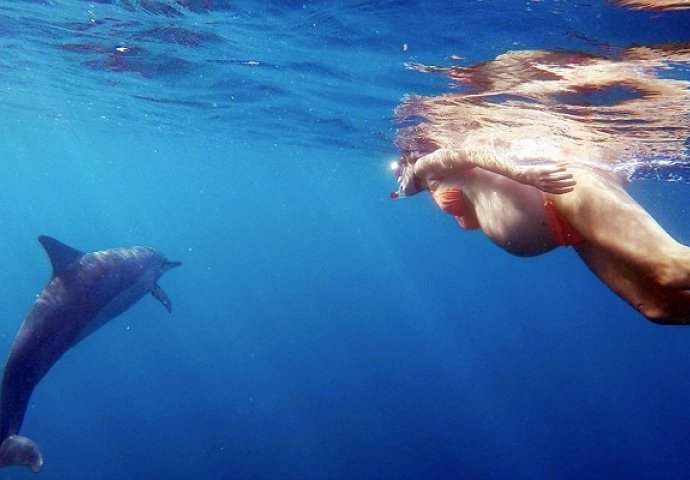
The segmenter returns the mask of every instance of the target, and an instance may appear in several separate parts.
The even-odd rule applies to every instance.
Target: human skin
[[[613,291],[651,321],[664,324],[690,324],[690,252],[690,248],[676,241],[625,191],[619,178],[612,173],[575,165],[558,164],[553,162],[533,162],[528,165],[498,156],[489,149],[446,149],[442,148],[420,158],[411,166],[422,190],[438,191],[453,188],[461,189],[469,215],[474,215],[482,231],[493,242],[508,252],[518,255],[539,255],[556,247],[547,227],[544,215],[544,199],[550,200],[585,240],[573,247],[592,271]]]
[[[685,10],[690,9],[690,0],[612,0],[613,4],[638,10]]]

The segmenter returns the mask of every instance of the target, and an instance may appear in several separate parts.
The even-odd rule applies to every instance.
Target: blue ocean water
[[[515,48],[587,51],[690,41],[690,12],[633,12],[602,1],[553,0],[282,2],[189,0],[5,1],[0,4],[0,158],[4,165],[1,185],[0,352],[5,356],[24,315],[50,275],[49,263],[35,237],[45,233],[85,251],[135,244],[153,245],[184,265],[160,279],[173,304],[172,316],[148,297],[67,353],[34,391],[22,432],[40,445],[45,458],[41,479],[611,479],[687,478],[690,467],[690,330],[654,326],[610,293],[567,248],[530,260],[507,255],[476,233],[464,232],[423,197],[394,202],[387,197],[396,184],[386,167],[396,155],[393,111],[405,94],[439,94],[451,88],[445,78],[406,70],[405,63],[449,64],[453,54],[472,64]],[[628,188],[679,241],[690,243],[689,182],[638,181]],[[35,478],[27,468],[0,469],[0,478]],[[688,78],[681,68],[668,74]]]

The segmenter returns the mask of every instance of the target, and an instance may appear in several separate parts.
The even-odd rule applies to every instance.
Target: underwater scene
[[[690,2],[681,0],[246,1],[213,0],[0,0],[0,211],[0,354],[4,367],[0,406],[0,479],[468,479],[683,479],[690,471],[690,303],[690,113]]]

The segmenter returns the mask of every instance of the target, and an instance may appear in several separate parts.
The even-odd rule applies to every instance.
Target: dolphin
[[[0,396],[0,466],[23,465],[38,473],[43,465],[42,453],[31,439],[18,435],[33,389],[65,352],[109,321],[125,311],[149,292],[171,313],[171,303],[165,292],[158,286],[157,281],[167,270],[179,266],[180,262],[169,261],[158,251],[149,247],[137,246],[84,253],[47,236],[40,236],[38,240],[47,252],[53,269],[52,277],[29,311],[17,334],[5,365]]]

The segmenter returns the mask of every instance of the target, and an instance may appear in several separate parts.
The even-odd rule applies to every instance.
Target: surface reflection
[[[690,81],[674,77],[690,62],[690,44],[628,48],[606,56],[583,53],[535,50],[506,52],[491,61],[468,66],[442,67],[416,64],[408,65],[413,70],[445,74],[454,82],[453,91],[437,96],[408,96],[395,112],[403,127],[398,132],[397,144],[405,152],[417,157],[441,147],[455,148],[491,145],[500,154],[525,154],[524,149],[532,149],[537,157],[550,152],[562,161],[584,163],[599,168],[613,169],[629,175],[643,167],[688,164],[688,132],[690,128]]]

